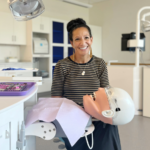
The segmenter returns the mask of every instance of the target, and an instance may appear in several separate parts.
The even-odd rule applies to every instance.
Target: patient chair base
[[[31,124],[30,126],[26,128],[25,135],[26,136],[35,136],[40,137],[45,140],[50,140],[54,138],[56,134],[56,129],[54,125],[55,124],[43,122],[39,122],[37,123]]]
[[[35,136],[40,137],[44,140],[50,140],[54,138],[56,134],[56,128],[54,124],[53,123],[39,122],[37,123],[31,124],[30,126],[26,128],[25,132],[25,136]],[[89,125],[91,126],[85,128],[85,132],[82,137],[85,137],[87,144],[90,150],[91,149],[93,148],[94,141],[93,136],[93,132],[95,128],[93,124]],[[92,142],[90,147],[87,137],[87,134],[88,136],[90,133],[92,137]]]

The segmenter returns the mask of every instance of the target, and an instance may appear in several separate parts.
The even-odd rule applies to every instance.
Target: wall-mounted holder
[[[127,41],[127,46],[128,48],[133,47],[144,47],[144,40],[139,40],[138,43],[136,39],[132,39]]]

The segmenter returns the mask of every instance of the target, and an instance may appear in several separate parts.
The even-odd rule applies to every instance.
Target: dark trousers
[[[113,125],[105,124],[103,122],[99,121],[94,121],[93,123],[95,127],[95,129],[93,133],[94,143],[93,149],[91,150],[121,150],[120,140],[118,131],[118,127]],[[64,142],[65,140],[65,145],[67,150],[89,150],[88,146],[87,145],[85,137],[83,137],[79,139],[76,144],[72,147],[71,146],[67,138],[63,138]],[[89,144],[91,147],[91,134],[87,136],[88,138]]]

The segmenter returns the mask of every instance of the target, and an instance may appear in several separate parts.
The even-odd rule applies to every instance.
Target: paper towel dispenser
[[[33,45],[34,53],[39,54],[48,54],[49,53],[48,42],[46,38],[33,38]]]

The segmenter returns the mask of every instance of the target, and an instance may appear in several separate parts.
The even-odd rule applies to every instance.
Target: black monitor
[[[132,39],[136,39],[136,33],[134,32],[129,33],[131,34],[122,34],[121,48],[121,51],[133,51],[134,52],[135,51],[135,47],[129,48],[127,46],[127,41]],[[143,39],[144,41],[144,47],[139,48],[143,51],[145,51],[145,37],[144,33],[140,33],[140,39]]]

